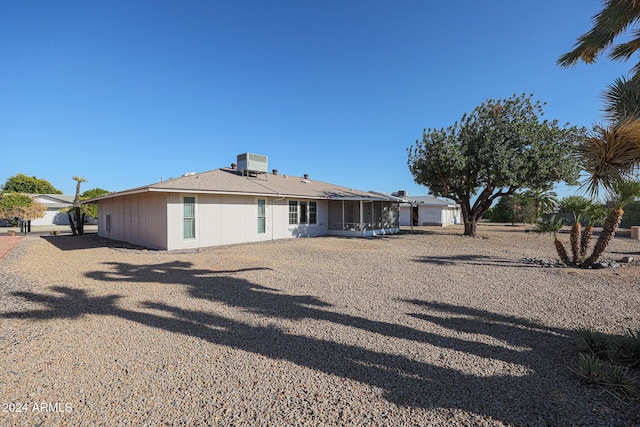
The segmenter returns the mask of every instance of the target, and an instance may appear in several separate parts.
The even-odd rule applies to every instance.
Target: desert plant
[[[623,207],[640,194],[640,182],[636,181],[626,181],[622,179],[609,182],[609,187],[611,192],[616,195],[614,208],[609,213],[603,226],[603,230],[598,240],[590,257],[584,260],[584,266],[590,266],[597,261],[613,238],[624,213]]]
[[[604,335],[595,332],[589,329],[580,329],[577,331],[578,335],[578,344],[579,350],[583,352],[587,352],[597,356],[604,356],[607,352],[609,348],[609,344]]]
[[[571,265],[571,260],[570,260],[562,242],[557,238],[557,234],[563,226],[563,219],[552,215],[552,217],[538,221],[531,231],[538,234],[551,234],[553,237],[556,250],[562,262],[566,265]]]
[[[639,378],[633,370],[637,367],[640,353],[640,329],[636,332],[629,330],[627,335],[620,337],[609,337],[588,329],[577,330],[578,336],[578,347],[579,353],[577,362],[569,368],[574,374],[586,382],[598,385],[622,398],[635,397],[640,397]]]

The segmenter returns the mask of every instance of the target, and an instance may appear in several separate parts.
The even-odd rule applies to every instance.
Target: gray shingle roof
[[[66,208],[72,205],[75,198],[76,197],[71,195],[53,194],[29,194],[33,197],[39,199],[41,203],[45,204],[49,208],[54,209]]]
[[[259,174],[252,176],[244,176],[238,171],[227,168],[222,168],[210,171],[188,175],[149,185],[98,197],[91,200],[97,200],[144,192],[169,192],[235,194],[324,199],[381,200],[391,200],[381,194],[353,189],[311,179],[283,174]]]
[[[414,197],[408,197],[409,200],[415,202],[420,205],[431,206],[456,207],[459,206],[455,203],[450,201],[443,200],[432,196],[418,196]]]

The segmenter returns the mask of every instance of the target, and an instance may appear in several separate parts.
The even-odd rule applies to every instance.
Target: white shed
[[[415,197],[406,197],[407,203],[400,203],[400,226],[421,226],[432,225],[441,227],[457,224],[461,222],[460,211],[460,206],[453,202],[436,198],[432,196],[419,196]]]

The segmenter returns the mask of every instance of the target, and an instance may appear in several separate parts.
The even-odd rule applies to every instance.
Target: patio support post
[[[363,202],[364,201],[360,200],[360,222],[360,230],[361,234],[364,234],[363,213],[364,215],[363,208]]]

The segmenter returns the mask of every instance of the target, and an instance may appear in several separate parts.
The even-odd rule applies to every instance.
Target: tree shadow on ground
[[[18,292],[12,294],[44,307],[28,311],[4,313],[0,317],[47,320],[56,319],[75,319],[87,314],[113,316],[152,328],[199,338],[211,343],[291,362],[304,367],[377,387],[388,401],[404,407],[459,409],[514,425],[554,425],[608,420],[605,413],[582,401],[575,402],[575,411],[569,414],[564,406],[556,408],[554,399],[579,400],[579,390],[567,391],[566,384],[558,384],[557,377],[567,376],[564,362],[571,351],[571,331],[549,327],[527,320],[466,307],[419,300],[405,300],[406,305],[425,311],[408,315],[454,331],[455,338],[406,326],[336,312],[329,303],[311,295],[291,295],[234,276],[243,270],[219,271],[193,269],[190,262],[172,262],[147,266],[140,266],[123,263],[106,263],[106,270],[87,273],[88,277],[106,282],[112,281],[153,282],[184,285],[188,296],[220,303],[259,314],[266,318],[322,320],[334,325],[357,329],[354,333],[368,333],[428,344],[438,353],[438,348],[453,350],[461,357],[448,361],[446,354],[436,363],[424,362],[429,358],[399,354],[391,347],[384,351],[288,332],[275,327],[257,326],[214,314],[156,301],[145,301],[136,309],[122,307],[117,303],[124,297],[119,295],[92,297],[83,290],[60,286],[52,287],[53,294]],[[501,374],[484,376],[469,373],[468,363],[503,366]],[[482,334],[486,342],[474,341],[464,334]],[[569,380],[572,386],[579,387],[576,382]]]
[[[529,268],[540,268],[540,266],[534,265],[523,260],[522,261],[476,254],[470,254],[466,255],[434,256],[421,256],[413,260],[417,262],[436,265],[457,265],[461,264],[474,265],[497,266],[506,267]]]

